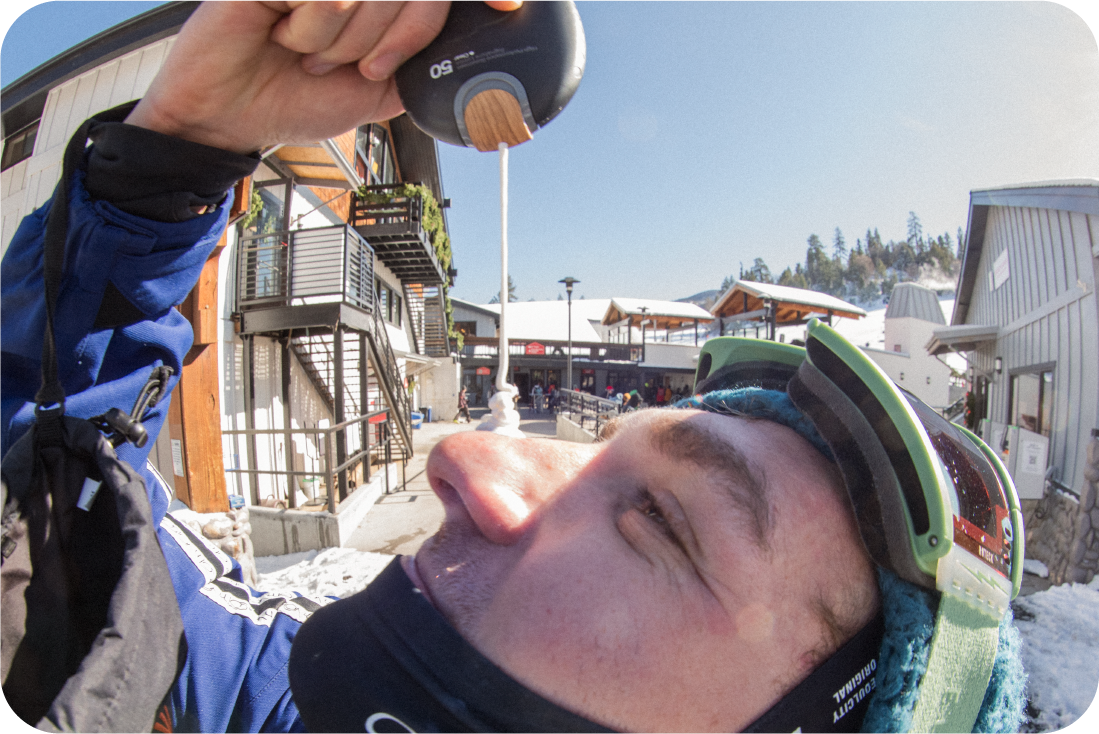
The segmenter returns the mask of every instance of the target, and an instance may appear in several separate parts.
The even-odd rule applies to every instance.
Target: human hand
[[[393,118],[403,110],[391,75],[406,60],[430,43],[443,27],[449,8],[449,2],[298,2],[207,2],[200,6],[183,27],[170,54],[146,94],[125,122],[177,137],[240,153],[249,153],[272,144],[313,142],[340,134],[360,124]],[[486,3],[499,10],[516,9],[522,2],[495,0]]]

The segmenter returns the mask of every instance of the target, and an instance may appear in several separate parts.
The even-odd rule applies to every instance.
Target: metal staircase
[[[406,302],[412,319],[412,330],[417,350],[422,354],[432,357],[446,357],[450,352],[443,293],[441,287],[418,284],[405,284],[404,289]]]
[[[425,306],[424,329],[424,348],[426,355],[434,357],[446,356],[450,353],[445,309],[443,301],[443,293],[441,287],[425,287],[424,302]]]
[[[394,430],[392,436],[394,446],[398,452],[397,460],[406,460],[412,456],[411,417],[408,396],[400,382],[399,371],[383,323],[376,317],[370,321],[371,327],[366,331],[367,357],[365,363],[356,358],[344,360],[343,383],[345,412],[350,416],[372,412],[386,406],[390,408]],[[291,339],[291,349],[325,405],[335,414],[334,334],[329,330],[313,333],[307,330],[295,331]],[[344,354],[357,355],[359,351],[357,332],[345,331],[338,336],[344,340]],[[363,380],[366,381],[366,405],[361,405],[363,392]]]

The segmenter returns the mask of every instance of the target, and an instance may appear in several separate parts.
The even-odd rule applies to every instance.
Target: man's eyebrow
[[[763,552],[769,552],[773,528],[766,479],[734,445],[689,421],[670,421],[651,426],[650,441],[654,448],[671,459],[690,462],[724,480],[717,483],[717,488],[735,507],[749,518],[754,542]]]

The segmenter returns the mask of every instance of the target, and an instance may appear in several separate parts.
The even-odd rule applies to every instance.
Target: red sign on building
[[[476,370],[476,375],[490,375],[490,368],[486,367],[477,367]]]
[[[526,345],[525,350],[525,355],[545,355],[545,347],[543,344],[536,342],[531,342]]]

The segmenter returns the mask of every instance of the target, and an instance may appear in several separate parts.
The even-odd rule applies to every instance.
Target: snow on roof
[[[748,281],[739,280],[719,298],[711,310],[717,315],[726,301],[735,291],[743,291],[757,298],[766,298],[782,303],[803,305],[822,313],[832,311],[853,314],[857,317],[866,316],[866,310],[827,294],[800,288]]]
[[[611,313],[613,308],[620,314],[614,321],[620,320],[627,315],[643,315],[647,317],[665,317],[688,320],[698,319],[702,323],[708,323],[714,320],[713,315],[695,304],[686,302],[649,299],[627,298],[616,297],[611,299],[607,314]],[[643,313],[642,308],[646,309]]]
[[[512,302],[507,305],[506,327],[509,340],[549,340],[566,341],[569,337],[569,321],[568,302],[564,300],[549,301]],[[592,322],[598,323],[611,302],[611,299],[573,299],[572,304],[572,341],[577,342],[601,342],[602,338],[597,330],[593,327]],[[489,304],[480,307],[499,314],[501,304]]]

